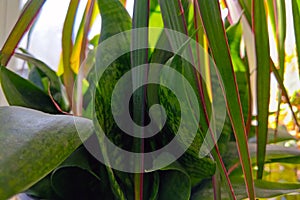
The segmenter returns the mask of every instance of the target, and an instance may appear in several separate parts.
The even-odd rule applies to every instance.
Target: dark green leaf
[[[107,179],[105,180],[101,178],[95,173],[93,172],[92,168],[89,154],[83,146],[74,152],[57,168],[53,171],[51,178],[51,183],[54,190],[62,199],[107,199],[107,200],[112,198],[112,193],[107,187],[109,184]],[[105,168],[98,163],[96,171],[104,170],[105,173]]]
[[[190,199],[191,191],[191,181],[188,175],[182,167],[177,163],[174,163],[169,166],[165,168],[160,171],[160,184],[158,196],[158,200],[173,199],[183,200],[187,200]]]
[[[51,99],[46,93],[36,86],[27,80],[23,78],[11,71],[1,66],[0,71],[1,85],[7,100],[10,105],[27,107],[30,108],[35,109],[46,112],[56,114],[61,113],[57,109],[53,103]]]
[[[15,56],[26,61],[35,67],[39,69],[39,70],[49,81],[50,87],[50,91],[53,98],[60,106],[62,110],[66,111],[69,110],[69,105],[68,101],[66,97],[65,90],[61,87],[63,87],[59,77],[57,75],[55,71],[51,69],[48,65],[41,61],[35,58],[26,52],[27,51],[21,50],[25,52],[24,54],[16,53]],[[48,91],[49,87],[44,87],[45,91],[49,92]],[[30,72],[35,71],[36,71],[34,68],[30,70]]]

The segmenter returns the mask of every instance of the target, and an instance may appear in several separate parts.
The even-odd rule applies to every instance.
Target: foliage
[[[5,199],[23,191],[34,198],[49,199],[187,199],[215,199],[268,198],[300,191],[300,183],[273,181],[267,180],[268,174],[266,164],[281,163],[296,166],[300,163],[299,157],[300,151],[293,147],[285,147],[297,139],[276,123],[275,129],[268,128],[271,74],[275,75],[280,89],[277,118],[280,114],[281,96],[285,98],[295,120],[294,125],[298,126],[297,116],[293,110],[294,98],[290,100],[288,92],[284,85],[286,24],[286,8],[285,1],[257,0],[222,1],[212,0],[135,0],[133,18],[128,14],[124,6],[127,1],[111,0],[88,0],[77,33],[73,30],[79,1],[71,0],[65,18],[62,36],[62,51],[59,69],[62,73],[56,72],[22,48],[17,49],[19,42],[34,21],[45,1],[29,0],[23,9],[20,17],[0,52],[0,81],[7,100],[10,106],[0,108],[0,198]],[[103,141],[98,141],[100,132],[96,124],[100,124],[108,137],[113,143],[131,152],[150,152],[165,146],[175,137],[180,125],[182,115],[191,115],[192,120],[184,125],[188,128],[200,116],[197,133],[191,144],[182,156],[171,164],[157,170],[151,170],[140,173],[123,172],[105,165],[95,158],[82,143],[96,145],[104,159],[115,159],[109,157]],[[198,110],[188,103],[183,108],[174,93],[162,85],[150,84],[135,91],[128,106],[134,122],[143,126],[151,123],[151,107],[158,103],[163,106],[167,115],[166,125],[160,127],[159,133],[151,138],[139,139],[129,136],[119,127],[112,114],[112,94],[119,79],[125,74],[143,64],[147,65],[147,74],[138,73],[134,74],[130,84],[135,85],[148,79],[147,75],[162,72],[153,63],[169,66],[168,77],[161,76],[155,78],[162,84],[169,82],[180,88],[186,100],[191,101],[189,92],[192,91],[197,99]],[[97,51],[98,44],[102,44],[114,35],[139,28],[149,28],[153,26],[173,30],[187,37],[183,39],[164,30],[155,35],[151,31],[135,32],[129,37],[124,37],[120,46],[114,47],[103,53],[101,63],[117,50],[115,48],[134,49],[110,63],[100,80],[93,80],[103,68],[97,68],[97,59],[93,56]],[[6,68],[12,55],[27,62],[29,72],[28,77],[24,78]],[[300,0],[292,0],[292,8],[296,41],[296,53],[300,53],[299,17],[300,9]],[[88,34],[98,14],[102,18],[100,34],[89,41]],[[269,39],[275,37],[277,56],[276,60],[271,59]],[[223,124],[220,115],[213,115],[224,100],[226,107]],[[214,144],[208,154],[202,155],[207,135]],[[223,19],[221,13],[226,8],[229,14]],[[222,123],[221,131],[214,128],[215,124]],[[137,168],[142,167],[144,162],[136,161]],[[191,86],[191,90],[184,85],[184,78]],[[202,47],[193,46],[191,41],[195,41]],[[176,73],[182,76],[179,82],[175,77]],[[139,44],[146,48],[134,50]],[[162,49],[163,46],[169,47],[173,52]],[[214,138],[216,134],[221,134],[217,142]],[[259,125],[251,125],[254,118]],[[184,58],[184,52],[188,52],[188,56]],[[95,115],[90,115],[90,111],[95,111]],[[77,132],[85,134],[78,137]],[[121,159],[119,165],[125,164]],[[252,111],[257,109],[257,114]]]

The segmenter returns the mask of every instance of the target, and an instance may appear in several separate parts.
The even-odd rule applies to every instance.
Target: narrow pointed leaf
[[[64,84],[66,88],[68,98],[71,103],[74,81],[74,73],[71,67],[71,57],[73,49],[73,43],[72,38],[74,25],[77,9],[79,4],[79,0],[71,0],[68,9],[66,17],[64,23],[62,37],[62,60],[64,72],[63,76]]]
[[[220,74],[223,80],[226,93],[226,100],[228,111],[232,124],[239,151],[240,160],[242,164],[245,180],[248,196],[251,200],[255,199],[255,196],[253,183],[252,170],[247,143],[246,130],[243,117],[241,103],[238,91],[236,79],[233,69],[227,41],[225,35],[225,31],[223,25],[219,8],[218,0],[205,1],[207,0],[198,0],[199,7],[202,20],[204,28],[205,29],[209,44],[211,48],[213,57]]]
[[[293,14],[294,28],[296,44],[296,48],[298,57],[298,68],[300,69],[300,37],[300,0],[292,0],[292,10]],[[299,73],[300,75],[300,71],[299,69]]]
[[[0,52],[0,64],[4,66],[6,66],[14,52],[17,46],[24,35],[31,25],[33,21],[36,17],[46,0],[31,0],[26,3],[24,8],[15,26],[14,27],[5,43]]]
[[[269,103],[270,95],[270,66],[269,59],[270,55],[269,50],[269,41],[268,34],[266,13],[265,11],[264,2],[260,0],[254,0],[253,3],[253,29],[255,40],[257,71],[257,93],[258,111],[257,118],[258,122],[257,133],[257,141],[258,145],[257,154],[257,161],[258,167],[257,178],[261,180],[263,173],[264,163],[267,140],[268,126]]]
[[[144,28],[145,31],[133,32],[132,36],[131,45],[134,49],[141,45],[147,47],[148,45],[148,30],[147,28],[149,25],[150,0],[134,0],[134,9],[132,25],[132,29],[139,28]],[[145,87],[139,90],[133,94],[133,120],[144,127],[145,121],[145,109],[146,107],[145,102],[146,92]],[[131,68],[148,63],[148,49],[137,49],[131,53]],[[144,173],[136,173],[134,176],[134,187],[135,199],[143,199]],[[132,86],[139,85],[146,82],[146,74],[140,73],[132,73]],[[135,151],[144,153],[144,139],[140,140],[139,139],[134,142],[133,147]],[[144,160],[137,160],[135,165],[143,167]],[[143,137],[144,132],[140,133]],[[137,132],[136,130],[133,131]]]

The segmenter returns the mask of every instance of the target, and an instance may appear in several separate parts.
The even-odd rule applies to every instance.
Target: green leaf
[[[35,58],[29,54],[24,50],[21,50],[25,52],[24,54],[16,53],[15,54],[16,57],[28,62],[38,69],[46,76],[50,83],[50,90],[51,94],[56,102],[61,106],[62,110],[67,111],[69,110],[69,105],[68,101],[66,97],[65,91],[62,84],[60,79],[57,75],[55,71],[51,69],[48,65],[41,61]],[[48,87],[44,89],[46,89],[47,93],[48,91]],[[32,71],[31,69],[30,72]]]
[[[300,159],[299,158],[300,152],[297,148],[291,147],[286,147],[278,145],[272,144],[268,144],[266,147],[266,152],[265,163],[272,163],[276,162],[285,163],[295,163],[295,164],[299,163]],[[234,165],[238,162],[238,158],[237,157],[238,153],[234,143],[229,143],[228,146],[228,150],[224,155],[223,157],[226,162],[227,166],[230,167]],[[251,159],[253,162],[253,164],[255,164],[257,153],[257,145],[254,143],[249,143],[249,149],[251,157]]]
[[[299,193],[300,191],[300,184],[298,183],[282,183],[272,182],[261,180],[255,180],[255,189],[257,198],[270,198],[286,194],[293,193]],[[244,183],[243,185],[244,180],[240,178],[234,178],[236,179],[232,179],[234,189],[236,194],[236,198],[238,199],[242,199],[247,198],[247,196],[245,192],[246,189]],[[204,199],[213,199],[213,189],[209,186],[204,187],[206,188],[202,188],[193,194],[191,199],[193,200]],[[226,200],[229,199],[226,192],[224,188],[222,188],[222,199]]]
[[[251,0],[238,0],[245,14],[247,20],[250,25],[252,21],[251,12]]]
[[[249,70],[250,72],[248,65],[246,65],[240,55],[240,48],[242,37],[243,32],[242,25],[242,21],[239,21],[238,23],[229,27],[226,31],[226,32],[228,39],[228,43],[230,48],[230,52],[232,60],[232,62],[235,73],[242,106],[244,118],[245,123],[249,123],[249,119],[250,121],[252,116],[251,111],[250,89]]]
[[[270,128],[268,130],[268,138],[267,142],[268,144],[273,143],[281,142],[291,140],[296,140],[296,138],[290,134],[287,130],[285,126],[279,126],[277,131],[275,135],[275,130]],[[249,142],[256,143],[256,137],[255,138],[251,138],[250,137]]]
[[[84,140],[92,134],[93,129],[93,125],[91,121],[87,119],[61,115],[50,115],[34,110],[18,107],[0,107],[0,145],[1,149],[0,156],[0,199],[5,199],[14,195],[27,189],[44,177],[64,160],[82,143],[77,134],[77,130],[86,133]],[[75,124],[74,119],[76,122],[76,127]]]
[[[130,70],[130,54],[125,54],[119,58],[114,61],[106,70],[103,74],[100,80],[96,79],[97,83],[92,83],[97,86],[96,91],[95,105],[96,113],[96,119],[100,124],[102,128],[106,134],[111,134],[110,137],[116,137],[114,132],[111,132],[114,125],[114,121],[111,110],[111,95],[117,82],[123,74]],[[124,31],[131,29],[131,19],[125,8],[123,6],[118,0],[98,0],[98,4],[102,20],[100,38],[99,44],[100,43],[113,36]],[[120,186],[112,169],[108,167],[106,167],[110,184],[115,198],[120,199],[126,199],[125,195]],[[121,45],[125,48],[130,49],[130,41],[128,38],[124,38]],[[100,146],[104,157],[109,160],[105,149]],[[106,53],[110,53],[107,51],[100,56],[102,56],[100,59],[107,57]],[[117,51],[113,48],[120,48],[113,45],[110,50]],[[103,70],[98,67],[97,71],[98,70]]]
[[[20,41],[29,28],[33,21],[35,19],[46,0],[31,0],[26,3],[18,20],[5,43],[0,52],[0,64],[4,66],[6,66]]]
[[[26,194],[35,198],[46,199],[53,199],[60,200],[60,197],[58,196],[57,195],[53,189],[51,183],[51,173],[34,185],[29,189],[25,191]]]
[[[285,66],[285,48],[286,30],[286,15],[285,0],[276,0],[276,4],[277,12],[276,11],[277,17],[276,21],[277,23],[276,27],[277,33],[277,37],[278,45],[277,49],[279,58],[279,72],[281,77],[283,78]]]
[[[9,70],[1,66],[0,72],[1,85],[7,100],[10,105],[19,106],[35,109],[46,112],[56,114],[60,113],[53,103],[50,97],[43,91],[32,83]]]
[[[177,162],[174,163],[165,168],[160,171],[160,184],[158,196],[158,200],[173,199],[183,200],[187,200],[190,199],[191,191],[191,181],[188,174],[186,172]]]
[[[110,199],[113,197],[112,193],[109,188],[107,177],[100,177],[91,169],[95,168],[97,172],[103,170],[102,174],[106,172],[105,167],[99,164],[92,166],[92,160],[91,156],[84,147],[81,147],[74,152],[57,168],[52,172],[51,179],[51,184],[55,192],[63,199],[74,199],[78,198],[85,199]]]
[[[296,44],[296,48],[298,57],[298,66],[300,70],[300,58],[299,60],[300,54],[300,0],[293,0],[292,3],[292,10],[293,14],[294,28]],[[300,75],[300,71],[299,69],[299,73]]]
[[[115,0],[110,1],[106,0],[98,0],[98,5],[100,10],[101,18],[102,18],[101,29],[100,42],[105,40],[114,35],[127,30],[130,30],[131,26],[131,19],[128,13],[121,3],[119,1]]]
[[[73,43],[72,38],[74,25],[77,9],[79,5],[79,1],[77,0],[71,0],[68,9],[66,17],[64,23],[62,35],[62,61],[64,72],[63,77],[65,88],[66,88],[67,96],[71,104],[74,81],[74,73],[72,69],[71,68],[71,59],[73,48]]]
[[[245,126],[242,112],[242,108],[235,75],[234,72],[230,54],[228,44],[225,36],[225,32],[219,9],[219,5],[217,0],[212,0],[208,1],[204,0],[198,0],[199,7],[202,20],[204,28],[206,32],[210,48],[211,48],[213,57],[216,65],[223,80],[226,93],[226,100],[229,115],[239,150],[239,155],[241,163],[242,163],[245,177],[245,182],[247,186],[247,191],[250,199],[255,199],[255,198],[251,165],[247,143],[246,130]]]
[[[257,103],[258,101],[257,114],[258,125],[256,134],[257,136],[257,159],[258,169],[257,174],[257,178],[261,179],[263,175],[264,162],[265,158],[265,150],[267,142],[268,125],[268,121],[270,93],[261,91],[270,91],[270,66],[269,59],[270,61],[269,44],[268,32],[267,23],[266,13],[265,11],[264,2],[260,0],[253,0],[253,29],[255,41],[256,54],[257,72]]]
[[[134,10],[132,24],[132,29],[141,28],[147,29],[147,31],[132,32],[132,36],[131,45],[133,49],[134,49],[140,45],[147,47],[148,43],[148,37],[149,33],[147,28],[149,24],[150,0],[134,0]],[[145,125],[145,119],[146,107],[145,103],[146,91],[144,86],[141,89],[135,92],[132,97],[133,105],[132,104],[133,112],[133,120],[137,123],[143,126]],[[148,49],[137,49],[131,53],[131,68],[148,63]],[[140,191],[144,188],[141,186],[144,174],[135,173],[134,178],[134,184],[135,188],[134,191],[135,195],[135,199],[139,199],[143,198],[143,191]],[[136,73],[132,72],[132,86],[138,85],[141,83],[145,83],[147,78],[145,74],[141,72],[140,73]],[[144,139],[140,140],[136,139],[133,144],[133,150],[139,152],[144,152]],[[136,160],[136,166],[143,166],[144,160]],[[145,133],[143,132],[138,134],[144,135]],[[139,132],[136,130],[132,130],[136,133]]]

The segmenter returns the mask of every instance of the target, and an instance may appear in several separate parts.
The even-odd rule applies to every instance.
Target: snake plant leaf
[[[48,94],[43,91],[32,83],[11,71],[1,66],[0,73],[1,85],[7,100],[10,105],[19,106],[35,109],[48,113],[57,114],[61,112],[56,108]]]
[[[90,85],[96,86],[95,107],[96,117],[93,119],[98,122],[107,136],[115,138],[119,136],[112,130],[115,124],[111,109],[111,99],[112,93],[117,82],[131,67],[130,62],[130,52],[114,60],[104,72],[101,78],[96,76],[99,70],[103,70],[101,67],[101,59],[104,59],[110,56],[110,51],[112,52],[117,51],[116,48],[124,47],[126,49],[130,50],[130,38],[125,38],[120,44],[111,45],[107,51],[102,49],[99,50],[101,55],[95,59],[97,59],[95,70],[96,70],[95,74],[91,73],[91,81],[93,81]],[[98,0],[98,4],[102,20],[99,44],[103,43],[107,39],[117,34],[131,29],[132,24],[130,16],[119,0]],[[120,186],[114,172],[110,167],[106,167],[109,181],[115,198],[120,199],[126,199],[125,195]],[[102,149],[102,152],[106,158],[106,149]]]
[[[95,104],[97,115],[97,119],[105,132],[105,133],[109,133],[113,127],[114,121],[111,110],[111,95],[117,82],[123,74],[130,70],[130,54],[125,54],[119,58],[114,61],[106,70],[103,74],[100,80],[90,80],[92,81],[96,81],[95,85],[97,85]],[[123,6],[119,1],[115,0],[114,1],[98,0],[98,3],[102,19],[102,23],[100,39],[99,43],[103,42],[110,37],[123,31],[130,30],[131,26],[131,19],[129,15]],[[119,45],[127,46],[130,50],[130,41],[125,41]],[[101,55],[101,58],[105,58],[106,55]],[[119,47],[110,47],[113,49]],[[104,54],[110,52],[106,51]]]
[[[62,115],[52,115],[26,108],[10,106],[8,107],[0,107],[0,145],[1,149],[0,156],[0,199],[6,199],[17,193],[24,191],[30,187],[48,174],[71,154],[82,142],[77,134],[77,130],[86,134],[86,139],[92,134],[93,128],[92,122],[88,119]],[[76,127],[74,121],[76,119]]]

